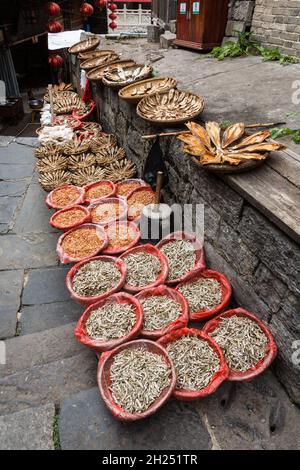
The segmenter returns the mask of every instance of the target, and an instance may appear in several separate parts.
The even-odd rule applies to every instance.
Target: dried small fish
[[[152,71],[152,67],[147,65],[143,67],[140,65],[135,65],[130,67],[124,68],[126,67],[119,67],[111,71],[107,71],[104,75],[103,79],[103,83],[109,86],[116,86],[120,85],[124,86],[133,83],[138,80],[141,80],[146,78],[150,75]]]
[[[110,388],[113,400],[126,411],[130,413],[141,413],[146,411],[155,401],[160,396],[163,391],[171,382],[171,369],[161,355],[150,352],[143,348],[127,348],[115,355],[110,371],[111,384]]]
[[[196,261],[196,253],[192,243],[187,240],[172,240],[161,247],[160,250],[167,258],[169,266],[169,274],[167,280],[172,281],[182,277],[187,274],[190,270],[194,268]]]
[[[169,296],[165,295],[154,295],[140,300],[143,310],[144,318],[143,329],[147,331],[152,331],[159,330],[165,327],[176,320],[180,316],[182,312],[181,305]]]
[[[244,372],[254,366],[265,356],[268,342],[267,337],[256,322],[246,317],[234,315],[234,316],[222,318],[218,327],[210,334],[219,345],[223,351],[227,364],[233,371]]]
[[[120,281],[121,277],[119,270],[115,267],[114,262],[107,262],[100,260],[95,260],[85,264],[78,270],[73,279],[72,287],[75,293],[82,296],[94,296],[103,294],[109,290]]]
[[[139,252],[132,253],[127,256],[123,258],[127,268],[126,281],[130,286],[139,287],[143,287],[155,282],[158,276],[161,271],[161,265],[157,257],[151,254],[146,252],[141,251]]]
[[[167,345],[166,349],[174,365],[177,377],[176,387],[179,389],[201,390],[208,385],[220,366],[220,361],[218,356],[215,351],[211,348],[207,341],[201,339],[195,336],[187,335]]]
[[[49,192],[64,184],[67,184],[72,182],[72,175],[70,172],[62,170],[57,170],[41,174],[39,178],[39,181],[42,186],[45,190],[45,191]]]
[[[38,160],[36,166],[37,170],[41,173],[45,173],[58,170],[66,170],[68,166],[68,160],[63,156],[58,154],[56,155],[51,155],[47,157],[42,158]]]
[[[96,182],[106,178],[106,174],[105,170],[101,168],[97,168],[96,166],[91,166],[87,168],[78,169],[75,171],[73,171],[72,177],[72,181],[77,185],[80,186],[87,185],[85,184]]]
[[[217,306],[221,303],[222,299],[222,295],[221,286],[219,282],[215,279],[202,277],[197,280],[196,281],[184,284],[179,290],[187,300],[189,304],[190,312],[193,313],[198,312],[204,310],[210,310]]]
[[[105,168],[106,174],[107,179],[114,182],[118,182],[135,176],[137,171],[136,166],[133,161],[129,160],[125,158],[125,159],[117,161],[111,164]]]
[[[128,334],[132,329],[136,322],[136,315],[132,305],[128,304],[114,302],[105,305],[93,311],[89,317],[85,325],[87,334],[91,339],[106,341],[120,338]]]
[[[74,170],[86,168],[93,166],[96,162],[95,157],[93,154],[89,153],[85,153],[83,154],[75,155],[71,155],[68,159],[68,166],[70,170]]]

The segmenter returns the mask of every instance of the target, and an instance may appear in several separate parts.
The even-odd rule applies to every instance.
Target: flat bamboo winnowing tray
[[[107,65],[107,64],[97,67],[87,72],[87,77],[89,80],[96,81],[102,81],[104,75],[107,71],[110,72],[114,70],[116,68],[121,67],[125,68],[130,66],[135,65],[135,61],[131,60],[117,60]]]
[[[113,50],[103,49],[96,49],[98,50],[89,51],[81,53],[78,54],[78,59],[82,60],[83,61],[85,60],[97,58],[97,57],[111,53],[115,53],[114,52]]]
[[[100,43],[100,39],[96,37],[92,37],[85,40],[79,42],[75,44],[68,49],[68,52],[72,54],[77,54],[94,50],[98,47]]]
[[[109,64],[119,59],[118,55],[114,53],[107,53],[92,59],[88,59],[84,61],[80,64],[80,68],[84,70],[90,70],[102,65]]]
[[[137,103],[146,97],[151,96],[157,93],[167,92],[171,90],[172,88],[176,88],[177,84],[177,80],[175,78],[167,77],[160,77],[156,78],[152,78],[135,83],[127,86],[119,91],[119,96],[125,100],[133,103]]]
[[[171,89],[169,92],[156,94],[145,98],[137,104],[137,114],[143,119],[155,125],[160,125],[167,126],[180,124],[196,118],[204,109],[204,99],[200,96],[193,93]]]
[[[148,78],[152,75],[153,69],[150,65],[138,64],[132,65],[134,66],[123,68],[124,67],[111,71],[113,72],[106,72],[103,78],[104,85],[114,88],[119,89],[124,87],[128,85]]]

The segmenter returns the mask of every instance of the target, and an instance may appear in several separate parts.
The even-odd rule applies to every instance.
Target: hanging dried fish
[[[72,287],[75,293],[82,296],[95,296],[103,294],[115,286],[120,281],[121,277],[119,270],[115,267],[114,262],[110,262],[99,260],[94,260],[81,266],[78,270],[73,279]]]
[[[128,348],[115,355],[110,371],[111,384],[110,388],[113,400],[126,411],[130,413],[141,413],[146,411],[155,401],[160,396],[163,391],[171,382],[171,370],[161,355],[156,354],[148,351],[144,348]]]
[[[148,285],[154,282],[157,278],[161,271],[161,265],[157,257],[149,253],[145,252],[136,252],[129,255],[122,259],[125,262],[127,270],[126,279],[126,283],[131,286],[138,287],[143,287]]]
[[[114,302],[105,305],[93,311],[89,317],[85,325],[88,336],[93,339],[96,340],[106,341],[121,338],[128,334],[134,326],[136,322],[136,315],[132,305]]]
[[[169,266],[169,274],[167,280],[172,281],[180,278],[185,275],[194,268],[196,261],[196,253],[192,243],[186,240],[172,240],[161,247],[160,250],[167,258]]]
[[[140,300],[143,310],[144,319],[143,324],[143,329],[147,331],[152,331],[159,330],[165,327],[176,320],[180,316],[182,312],[180,304],[174,300],[170,296],[164,295],[155,295]]]
[[[201,339],[195,336],[187,335],[167,345],[166,349],[174,365],[177,377],[176,387],[179,389],[200,390],[208,386],[220,366],[220,361],[218,356],[215,351],[211,348],[207,341]]]
[[[210,310],[214,308],[220,304],[222,300],[222,292],[220,283],[216,279],[203,277],[195,281],[184,284],[179,290],[187,300],[189,304],[190,312],[193,313],[201,311],[205,309]]]
[[[230,317],[224,317],[217,328],[210,334],[219,345],[223,351],[227,364],[233,371],[244,372],[248,370],[254,366],[265,356],[268,342],[268,339],[257,323],[248,318],[235,315]]]

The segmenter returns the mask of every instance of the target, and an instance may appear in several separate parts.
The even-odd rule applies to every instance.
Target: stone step
[[[71,323],[66,325],[51,329],[42,332],[16,337],[5,341],[6,353],[6,365],[0,365],[0,378],[25,370],[30,369],[35,366],[49,363],[76,355],[83,351],[84,347],[77,342],[74,336],[74,331],[75,323]]]
[[[29,408],[49,403],[59,404],[63,400],[75,393],[88,389],[96,385],[96,379],[97,361],[95,356],[90,350],[86,350],[81,353],[71,357],[46,364],[33,366],[30,370],[24,370],[0,379],[0,415],[5,415]]]
[[[31,408],[14,413],[10,415],[0,416],[0,450],[54,450],[53,439],[53,428],[55,413],[55,405],[50,403],[43,406]]]

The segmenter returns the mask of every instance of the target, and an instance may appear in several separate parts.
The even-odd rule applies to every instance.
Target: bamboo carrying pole
[[[51,117],[51,124],[53,127],[54,123],[54,113],[53,108],[54,110],[53,102],[52,85],[50,85],[48,86],[49,94],[50,107]]]

